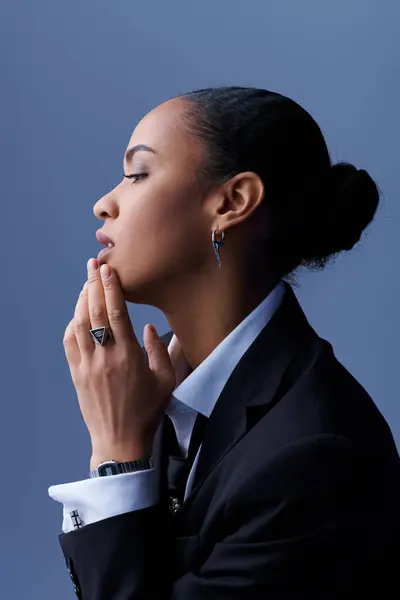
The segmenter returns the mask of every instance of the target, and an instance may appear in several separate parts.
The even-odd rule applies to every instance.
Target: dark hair
[[[363,231],[373,218],[379,203],[379,190],[367,172],[348,163],[331,164],[329,153],[321,130],[309,113],[293,100],[274,92],[249,87],[217,87],[197,90],[180,96],[189,103],[184,119],[189,130],[207,149],[207,158],[202,166],[200,176],[205,184],[219,184],[244,171],[256,172],[262,180],[265,187],[265,204],[272,227],[267,236],[266,246],[283,276],[300,265],[322,269],[330,257],[344,250],[350,250],[359,240]]]

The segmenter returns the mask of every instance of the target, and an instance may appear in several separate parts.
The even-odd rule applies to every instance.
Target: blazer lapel
[[[185,505],[220,461],[233,447],[271,408],[280,397],[279,390],[289,366],[300,347],[316,334],[309,324],[290,286],[286,283],[286,291],[282,304],[243,356],[229,378],[218,399],[207,423],[191,492],[181,508]]]
[[[280,397],[279,390],[287,378],[288,368],[299,349],[313,337],[317,337],[315,332],[309,324],[290,285],[285,283],[286,290],[282,304],[242,357],[228,379],[207,422],[191,492],[179,509],[179,514],[191,500],[198,489],[220,461],[247,432],[266,414]],[[163,499],[167,498],[166,463],[167,457],[164,451],[164,419],[156,432],[153,447],[153,461],[159,474],[160,494]],[[164,342],[168,344],[173,335],[172,330],[161,336]]]

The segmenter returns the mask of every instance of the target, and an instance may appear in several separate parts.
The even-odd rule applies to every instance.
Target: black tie
[[[167,469],[168,487],[169,495],[176,499],[180,505],[183,501],[186,485],[188,477],[199,447],[203,439],[204,429],[208,419],[200,413],[198,413],[194,425],[190,441],[187,459],[183,456],[178,442],[174,425],[170,417],[166,414],[165,430],[166,440],[166,446],[168,453],[168,464]]]

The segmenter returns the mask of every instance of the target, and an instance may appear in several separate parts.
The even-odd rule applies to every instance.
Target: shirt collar
[[[247,317],[233,330],[193,372],[182,354],[176,364],[177,385],[171,397],[171,403],[166,409],[167,414],[181,413],[194,410],[209,417],[226,383],[234,369],[244,354],[266,325],[281,304],[285,290],[284,284],[281,280],[275,287]],[[177,339],[174,333],[169,344],[168,349],[170,355],[177,350]]]

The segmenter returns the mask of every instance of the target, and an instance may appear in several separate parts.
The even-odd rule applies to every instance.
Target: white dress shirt
[[[182,362],[176,367],[177,383],[166,412],[174,424],[179,445],[186,457],[195,420],[198,412],[209,417],[229,377],[244,354],[271,318],[281,303],[284,293],[284,285],[281,280],[268,295],[211,353],[193,372],[186,361]],[[159,491],[157,487],[155,468],[135,472],[89,479],[51,486],[48,490],[49,496],[55,500],[63,503],[63,520],[62,527],[64,534],[75,529],[69,513],[77,509],[82,526],[120,514],[148,507],[157,503]],[[200,446],[189,474],[184,497],[186,498],[190,492],[201,446]],[[174,334],[168,347],[169,354],[173,353],[177,340]]]

